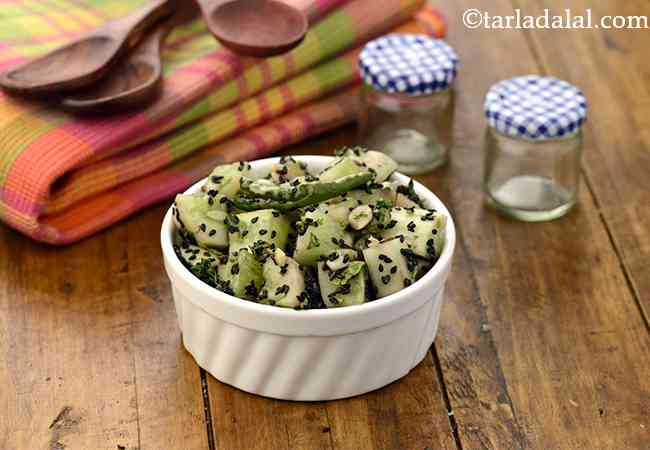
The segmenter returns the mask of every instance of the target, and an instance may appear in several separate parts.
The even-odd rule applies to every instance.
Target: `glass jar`
[[[567,82],[550,77],[525,76],[503,81],[491,87],[486,97],[485,110],[488,121],[484,144],[485,148],[484,185],[488,204],[508,216],[525,221],[547,221],[563,216],[575,205],[580,181],[582,142],[581,126],[586,118],[586,101],[582,93],[575,87]]]
[[[385,153],[398,163],[400,171],[409,174],[416,174],[429,171],[444,164],[452,144],[454,105],[454,94],[452,84],[457,72],[458,59],[450,46],[443,41],[420,35],[400,35],[387,35],[370,42],[363,49],[359,58],[359,68],[364,82],[360,91],[359,140],[362,145]]]

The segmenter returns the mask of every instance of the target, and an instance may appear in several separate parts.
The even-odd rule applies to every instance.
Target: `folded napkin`
[[[164,87],[160,98],[143,111],[105,117],[68,115],[50,106],[21,100],[0,92],[0,219],[34,239],[54,244],[66,244],[88,236],[149,205],[169,197],[203,177],[218,163],[263,157],[283,147],[354,120],[356,114],[357,54],[365,41],[390,31],[427,33],[441,38],[446,25],[435,9],[423,6],[423,0],[309,0],[312,26],[303,43],[288,54],[262,60],[237,56],[218,45],[199,20],[179,28],[169,37],[164,53]],[[0,71],[58,46],[78,34],[128,12],[143,1],[69,2],[57,8],[58,2],[0,2],[0,16],[4,22],[0,34]]]

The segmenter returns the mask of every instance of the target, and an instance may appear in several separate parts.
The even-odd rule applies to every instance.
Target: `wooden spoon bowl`
[[[236,53],[249,56],[262,57],[267,57],[285,53],[301,43],[308,29],[308,21],[304,13],[292,6],[277,0],[231,0],[223,2],[214,2],[202,0],[201,5],[204,17],[212,34],[224,45]]]

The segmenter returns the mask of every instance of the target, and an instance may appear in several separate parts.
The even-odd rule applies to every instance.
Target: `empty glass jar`
[[[454,97],[452,85],[457,73],[458,58],[452,48],[442,40],[420,35],[395,34],[382,37],[366,44],[359,57],[359,69],[364,82],[361,91],[361,104],[359,121],[360,141],[366,147],[386,153],[398,163],[400,171],[410,174],[427,172],[445,163],[452,143]]]
[[[582,148],[581,126],[586,118],[586,100],[581,91],[567,82],[551,77],[528,75],[501,81],[490,88],[485,101],[485,113],[488,120],[485,141],[484,187],[488,203],[506,215],[525,221],[543,221],[558,218],[567,213],[575,205],[580,179],[580,168]]]

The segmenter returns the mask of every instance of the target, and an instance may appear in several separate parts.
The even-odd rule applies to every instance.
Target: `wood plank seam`
[[[205,370],[199,367],[201,384],[202,397],[206,423],[206,429],[208,442],[208,446],[209,450],[216,450],[213,424],[209,396],[209,392],[206,373]]]
[[[458,432],[458,428],[451,403],[449,397],[446,384],[444,379],[440,362],[437,352],[433,343],[430,349],[434,363],[436,374],[438,377],[440,384],[444,402],[448,413],[448,419],[456,445],[459,450],[463,450],[462,443]]]
[[[649,334],[650,334],[650,318],[648,312],[646,312],[641,301],[640,295],[633,283],[630,271],[626,264],[619,247],[616,242],[615,238],[605,216],[602,212],[598,203],[597,198],[590,179],[586,172],[583,170],[582,172],[585,179],[585,183],[593,198],[599,213],[599,217],[604,227],[610,241],[612,247],[617,257],[624,278],[639,311],[641,317]]]
[[[525,430],[522,425],[515,410],[505,377],[503,373],[502,366],[498,351],[491,331],[487,329],[486,338],[491,349],[495,357],[495,368],[496,380],[504,394],[509,409],[516,429],[512,430],[512,435],[517,441],[517,445],[522,449],[530,447],[530,443],[526,437]],[[469,254],[461,225],[455,221],[455,226],[457,238],[457,245],[465,256]],[[486,312],[486,306],[479,295],[478,297],[481,325],[489,323]],[[472,266],[470,264],[468,276],[472,284],[473,291],[480,292],[479,284]],[[440,365],[440,377],[444,395],[449,402],[448,407],[451,408],[451,403],[441,367]],[[456,429],[455,435],[460,439],[460,435]],[[435,355],[437,359],[437,350],[436,349]],[[435,349],[435,340],[433,346]]]
[[[324,409],[325,417],[327,424],[327,430],[323,430],[323,432],[327,432],[329,436],[330,449],[335,449],[336,447],[335,446],[333,433],[331,433],[332,425],[330,418],[329,411],[327,407],[327,405],[325,405]]]
[[[136,414],[137,447],[138,449],[142,449],[141,428],[140,420],[141,420],[139,405],[138,383],[136,354],[134,351],[131,356],[134,396],[134,407]],[[130,274],[126,276],[126,286],[128,294],[128,300],[130,309],[134,312],[135,308],[134,304],[138,300],[133,296],[134,288]],[[131,325],[129,331],[130,338],[132,343],[136,342],[135,326]],[[128,253],[128,247],[126,251]]]

